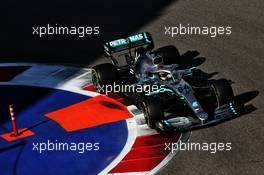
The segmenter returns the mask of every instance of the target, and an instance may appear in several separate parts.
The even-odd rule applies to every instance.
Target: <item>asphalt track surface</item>
[[[25,2],[19,1],[5,2],[0,4],[1,24],[1,45],[0,57],[2,62],[56,62],[89,65],[104,61],[100,45],[102,41],[142,31],[149,31],[152,35],[157,47],[173,44],[183,53],[188,50],[196,50],[207,60],[199,67],[208,72],[220,72],[216,77],[225,77],[232,80],[235,94],[251,99],[248,103],[253,104],[256,110],[244,116],[217,126],[193,132],[190,141],[199,143],[208,142],[232,142],[232,151],[220,151],[215,154],[204,151],[185,151],[176,156],[160,174],[196,175],[200,174],[209,175],[214,174],[218,175],[231,174],[264,174],[264,120],[263,116],[264,110],[263,90],[264,80],[263,70],[264,66],[263,50],[264,42],[264,2],[260,0],[216,0],[212,1],[204,0],[153,1],[147,0],[143,2],[138,0],[126,2],[120,1],[108,2],[99,0],[87,2],[81,1],[75,4],[69,1],[57,2],[47,1],[43,4],[37,4],[33,1]],[[99,38],[93,37],[81,39],[74,37],[64,37],[39,38],[32,36],[31,26],[44,25],[52,22],[72,25],[85,24],[102,25],[102,33]],[[228,36],[221,36],[214,38],[202,35],[191,35],[177,36],[173,38],[164,35],[164,26],[177,26],[181,23],[196,26],[232,26],[232,34]]]

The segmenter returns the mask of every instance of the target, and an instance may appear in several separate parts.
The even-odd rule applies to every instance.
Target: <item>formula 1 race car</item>
[[[239,116],[244,107],[237,103],[234,99],[233,91],[229,80],[225,79],[214,80],[206,76],[206,73],[195,67],[189,67],[183,64],[184,62],[176,47],[169,45],[158,49],[154,49],[153,41],[149,33],[146,32],[131,36],[125,39],[121,39],[108,42],[104,46],[105,52],[110,59],[112,63],[107,63],[94,66],[92,70],[92,79],[97,91],[102,93],[104,85],[119,85],[142,86],[143,91],[123,91],[118,93],[128,99],[132,100],[135,105],[144,112],[146,121],[149,127],[163,132],[186,131],[205,127]],[[145,87],[150,87],[147,92]]]

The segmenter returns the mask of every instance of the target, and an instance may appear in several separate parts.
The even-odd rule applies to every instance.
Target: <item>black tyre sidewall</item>
[[[220,106],[228,103],[233,101],[234,99],[234,94],[231,86],[228,80],[224,79],[220,79],[212,82],[211,86],[215,94],[217,102],[217,106]]]
[[[112,85],[117,79],[117,70],[115,66],[113,64],[109,63],[107,63],[103,64],[97,65],[92,68],[92,79],[93,83],[96,87],[97,92],[103,85]]]
[[[114,82],[115,80],[116,82],[117,76],[117,70],[115,66],[113,64],[109,63],[104,63],[106,64],[101,64],[93,67],[93,69],[96,73],[96,74],[98,77],[99,83],[103,85],[106,84],[110,84]]]
[[[156,122],[162,120],[164,117],[164,112],[161,101],[159,99],[153,98],[146,98],[142,103],[142,107],[147,123],[149,127],[155,129],[156,127]]]

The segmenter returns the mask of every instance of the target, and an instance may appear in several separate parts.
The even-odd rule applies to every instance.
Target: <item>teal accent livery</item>
[[[111,55],[113,53],[122,51],[128,49],[139,47],[149,47],[147,48],[152,49],[154,46],[153,41],[151,35],[147,32],[142,32],[144,33],[139,33],[134,35],[128,36],[130,37],[120,39],[107,42],[104,46],[104,51],[109,55]]]

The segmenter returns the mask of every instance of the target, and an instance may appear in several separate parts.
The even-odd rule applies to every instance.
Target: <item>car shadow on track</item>
[[[243,114],[246,115],[244,114],[248,114],[256,110],[257,108],[251,104],[248,104],[249,102],[258,96],[259,92],[260,91],[258,91],[254,90],[256,91],[251,91],[245,92],[241,94],[235,96],[235,99],[238,103],[243,104],[244,104],[244,106],[245,110]]]
[[[216,123],[210,124],[204,127],[198,128],[193,129],[193,130],[197,130],[205,128],[214,126],[224,122],[232,120],[236,118],[240,117],[253,112],[258,109],[252,104],[249,102],[251,101],[258,96],[259,92],[260,91],[253,90],[255,91],[250,91],[239,94],[234,97],[234,100],[237,105],[239,105],[239,108],[241,108],[239,115],[220,121]],[[188,50],[188,51],[181,55],[181,60],[183,60],[183,64],[181,67],[182,69],[186,69],[194,67],[197,67],[205,63],[206,59],[205,57],[199,57],[199,52],[195,50]],[[212,78],[220,72],[216,72],[208,73],[203,71],[199,69],[198,71],[192,73],[198,73],[202,78],[202,80],[209,81],[213,80]],[[235,83],[231,80],[229,80],[230,84]]]
[[[184,69],[192,68],[193,67],[197,67],[203,64],[206,60],[206,58],[204,57],[198,57],[200,53],[196,50],[189,50],[187,51],[179,57],[181,57],[182,64],[184,65],[180,66]]]

